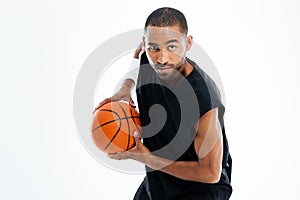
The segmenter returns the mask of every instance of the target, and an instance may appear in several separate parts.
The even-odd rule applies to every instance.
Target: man
[[[231,159],[228,148],[223,118],[225,108],[221,101],[219,92],[212,79],[193,62],[185,56],[187,51],[192,47],[193,37],[187,34],[188,28],[184,15],[178,10],[171,8],[160,8],[151,13],[146,21],[143,42],[144,52],[140,58],[141,65],[136,89],[141,121],[143,127],[142,132],[143,144],[137,134],[135,138],[136,146],[128,151],[108,155],[113,159],[133,159],[146,165],[147,175],[135,195],[134,199],[150,199],[154,200],[161,199],[185,199],[189,200],[198,199],[210,200],[229,199],[233,190],[230,185],[231,169]],[[130,93],[135,81],[127,79],[120,90],[113,97],[102,101],[96,109],[105,103],[122,99],[128,101],[133,105]],[[156,110],[153,115],[151,109],[155,105],[161,105],[165,110]],[[140,54],[138,49],[134,57]],[[162,119],[165,112],[166,119]],[[159,130],[154,126],[161,126]],[[160,125],[163,120],[163,126]]]

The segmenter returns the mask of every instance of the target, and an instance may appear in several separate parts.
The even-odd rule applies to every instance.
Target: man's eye
[[[173,45],[169,45],[168,48],[168,49],[172,51],[177,49],[177,46]]]
[[[160,49],[156,46],[149,46],[149,50],[152,51],[156,51]]]

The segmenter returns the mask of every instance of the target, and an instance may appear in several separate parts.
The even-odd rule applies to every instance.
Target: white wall
[[[191,1],[132,1],[77,1],[0,0],[0,68],[1,110],[0,143],[0,199],[8,200],[23,199],[54,199],[58,200],[73,199],[131,199],[144,176],[120,173],[110,169],[97,162],[84,148],[77,133],[73,118],[73,93],[76,77],[84,61],[92,51],[103,42],[120,33],[143,27],[146,17],[155,9],[162,6],[173,6],[185,13],[194,39],[208,54],[217,66],[225,91],[227,108],[225,122],[234,164],[232,184],[234,188],[232,199],[300,199],[300,193],[297,187],[299,177],[299,132],[298,128],[299,118],[299,79],[300,25],[299,2],[290,0],[274,1],[269,0],[237,1]]]

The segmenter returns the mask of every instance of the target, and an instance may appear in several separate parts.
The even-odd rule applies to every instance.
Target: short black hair
[[[176,9],[168,7],[164,7],[157,9],[150,14],[147,19],[144,28],[145,32],[148,26],[161,27],[173,26],[178,25],[180,28],[182,32],[182,33],[187,34],[188,30],[188,27],[186,19],[183,13]]]

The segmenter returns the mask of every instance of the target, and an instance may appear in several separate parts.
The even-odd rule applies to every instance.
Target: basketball
[[[94,113],[93,117],[91,130],[92,134],[92,138],[96,146],[102,151],[106,153],[113,153],[125,151],[130,149],[135,146],[135,143],[133,135],[136,130],[140,135],[141,131],[141,127],[139,115],[136,109],[127,103],[128,102],[119,101],[117,102],[111,102],[107,103],[102,106]]]

